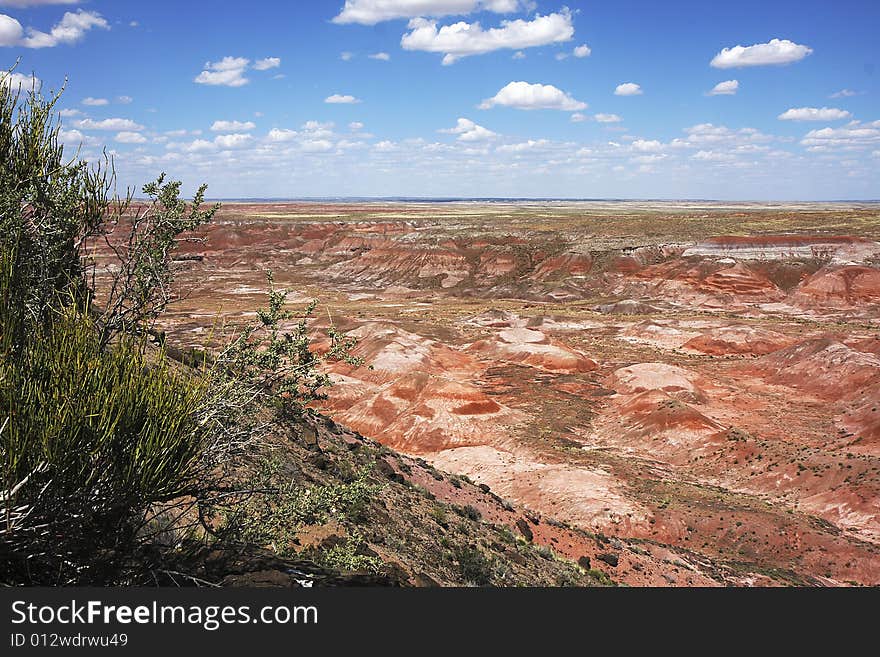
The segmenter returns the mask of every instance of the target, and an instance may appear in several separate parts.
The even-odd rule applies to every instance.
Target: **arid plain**
[[[284,203],[226,203],[181,264],[178,281],[185,298],[174,305],[164,326],[171,344],[202,346],[265,302],[265,270],[272,269],[277,285],[292,289],[295,306],[318,298],[314,327],[319,334],[330,322],[356,336],[365,367],[332,366],[335,385],[322,412],[365,436],[485,485],[517,507],[589,531],[625,548],[614,579],[632,584],[681,585],[880,584],[880,204],[752,204],[616,202]],[[561,554],[578,560],[585,548],[543,522],[529,530]]]

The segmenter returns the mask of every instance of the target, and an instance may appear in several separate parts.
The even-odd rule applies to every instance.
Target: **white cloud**
[[[513,54],[512,59],[517,60],[521,60],[526,58],[526,54],[522,51],[518,51]]]
[[[253,69],[260,71],[267,70],[279,67],[281,64],[281,59],[277,57],[269,57],[257,60],[253,63]]]
[[[226,56],[221,60],[214,62],[206,62],[204,69],[193,81],[199,84],[218,86],[240,87],[250,82],[244,75],[250,63],[249,58]]]
[[[253,141],[252,135],[243,133],[233,133],[235,134],[218,135],[214,140],[214,144],[220,148],[225,150],[238,149],[246,147]]]
[[[848,97],[852,97],[855,96],[860,95],[860,92],[852,90],[846,88],[841,90],[830,95],[829,97],[833,99]]]
[[[632,142],[631,146],[634,151],[641,152],[657,152],[663,149],[663,145],[658,140],[648,140],[638,139]]]
[[[279,129],[275,128],[270,130],[267,137],[270,142],[281,143],[292,141],[300,134],[296,131],[288,129]]]
[[[379,22],[403,18],[412,18],[426,16],[438,17],[452,15],[463,15],[478,11],[487,11],[497,13],[511,13],[527,7],[531,4],[521,0],[346,0],[344,7],[338,15],[331,20],[337,24],[356,23],[367,25],[373,25]]]
[[[569,41],[574,33],[570,11],[566,7],[558,13],[543,15],[538,14],[530,21],[521,19],[501,22],[501,27],[484,30],[478,22],[472,23],[460,22],[438,28],[436,21],[414,17],[408,24],[409,31],[402,36],[401,45],[405,50],[411,50],[444,53],[443,64],[448,65],[463,57],[504,49],[519,49]]]
[[[710,123],[705,123],[692,126],[683,130],[688,136],[684,139],[674,139],[669,145],[674,148],[685,148],[714,149],[721,145],[744,150],[755,150],[767,148],[759,145],[774,140],[772,136],[766,135],[753,128],[742,128],[738,130],[734,130],[722,125],[717,126]]]
[[[49,32],[43,32],[32,28],[28,28],[26,37],[20,39],[17,44],[4,43],[0,37],[0,45],[18,45],[28,48],[42,48],[53,47],[63,44],[73,44],[81,40],[89,30],[94,28],[111,29],[108,23],[99,13],[81,10],[74,12],[66,12],[58,23],[52,27]],[[18,23],[13,19],[7,16],[2,17]],[[4,30],[0,27],[0,36]]]
[[[302,151],[316,153],[330,151],[333,147],[333,143],[325,139],[306,139],[301,144]]]
[[[544,148],[550,145],[549,141],[545,139],[540,139],[538,140],[529,140],[524,142],[499,146],[496,150],[499,152],[510,153],[520,153],[534,150]]]
[[[568,58],[569,56],[568,54],[563,52],[558,52],[560,53],[556,53],[555,58],[558,61],[562,61]]]
[[[129,96],[124,95],[116,97],[116,102],[120,104],[130,104],[132,103],[134,99]]]
[[[373,149],[378,152],[391,152],[397,150],[397,145],[393,142],[386,140],[384,140],[379,142],[374,145]]]
[[[354,104],[361,103],[361,100],[351,95],[346,95],[334,94],[324,99],[324,102],[328,104]]]
[[[20,23],[16,19],[0,13],[0,46],[9,47],[19,45],[22,39],[24,31]]]
[[[344,61],[349,61],[354,57],[353,53],[346,51],[344,51],[340,53],[340,59]]]
[[[734,95],[738,92],[739,84],[737,79],[720,82],[707,94],[711,95]]]
[[[84,130],[128,131],[141,131],[145,127],[129,119],[121,118],[110,118],[98,121],[88,118],[74,122],[74,127]]]
[[[587,121],[589,117],[582,113],[578,112],[571,115],[570,119],[572,123],[577,123]]]
[[[144,136],[137,132],[127,131],[123,131],[116,134],[115,141],[122,143],[140,144],[148,141]]]
[[[65,143],[81,143],[85,142],[87,138],[81,131],[74,129],[70,130],[59,130],[59,139]]]
[[[690,157],[693,159],[701,161],[729,161],[735,158],[733,155],[729,153],[714,151],[700,150]]]
[[[77,109],[62,109],[59,113],[61,117],[72,117],[81,115],[83,113]]]
[[[851,117],[851,112],[835,108],[821,107],[823,108],[802,107],[804,108],[791,108],[779,115],[778,119],[783,120],[806,121],[829,121],[845,119]]]
[[[334,127],[334,122],[321,122],[314,120],[309,120],[302,125],[302,129],[311,133],[313,136],[318,134],[325,135],[331,134]]]
[[[99,98],[87,97],[82,100],[82,104],[88,106],[105,106],[109,104],[108,100],[104,98]]]
[[[552,85],[532,84],[522,81],[515,81],[508,84],[504,87],[492,98],[484,100],[480,105],[479,109],[488,109],[499,105],[524,110],[551,109],[567,111],[578,111],[588,108],[587,103],[579,101],[563,91]]]
[[[10,73],[7,71],[0,71],[0,84],[10,87],[14,92],[19,90],[23,93],[33,90],[39,91],[42,86],[42,81],[34,75],[26,75],[15,72]]]
[[[643,92],[639,84],[629,82],[618,85],[615,89],[614,95],[623,96],[627,96],[642,95]]]
[[[216,132],[224,132],[228,133],[233,132],[240,132],[253,130],[256,126],[253,122],[250,121],[242,122],[234,120],[215,120],[209,130]]]
[[[843,127],[839,128],[828,127],[809,131],[801,141],[801,144],[813,150],[829,150],[834,149],[855,150],[873,147],[880,143],[880,120],[865,124],[858,121],[853,121]]]
[[[349,129],[355,132],[362,130],[365,126],[362,122],[355,121],[348,124]]]
[[[387,52],[378,52],[368,55],[368,57],[375,60],[384,61],[388,62],[391,58]]]
[[[464,142],[474,142],[492,139],[498,136],[496,133],[481,126],[466,118],[458,118],[456,127],[440,130],[441,133],[458,135],[458,140]]]
[[[615,114],[609,113],[598,113],[594,115],[594,119],[600,123],[614,123],[621,122],[623,119],[619,116]]]
[[[207,152],[216,150],[216,146],[213,142],[201,139],[197,139],[190,143],[181,145],[182,149],[183,150],[190,153],[194,153]],[[165,148],[170,148],[174,144],[168,144]]]
[[[711,60],[710,66],[717,68],[730,68],[750,66],[773,65],[782,65],[796,62],[801,60],[813,52],[808,46],[797,44],[791,41],[774,38],[767,43],[762,43],[744,47],[740,45],[730,48],[724,48]]]
[[[584,44],[574,48],[572,55],[577,58],[584,58],[590,56],[592,51],[590,47]]]

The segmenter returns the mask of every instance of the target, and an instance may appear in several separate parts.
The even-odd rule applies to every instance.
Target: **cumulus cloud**
[[[549,140],[543,139],[536,140],[530,140],[518,143],[499,146],[496,150],[503,153],[521,153],[540,149],[548,147],[551,143]]]
[[[340,53],[340,59],[344,61],[349,61],[354,57],[353,53],[346,51],[344,51]]]
[[[520,19],[501,22],[501,27],[486,30],[477,22],[472,23],[460,22],[438,28],[436,21],[423,18],[413,18],[408,25],[409,31],[402,36],[401,45],[404,49],[409,50],[444,53],[443,64],[448,65],[463,57],[504,49],[521,49],[569,41],[574,33],[570,11],[566,7],[561,12],[544,15],[537,14],[533,20]]]
[[[735,95],[739,87],[739,81],[734,79],[721,82],[715,85],[715,87],[707,93],[710,95]]]
[[[328,104],[354,104],[361,103],[361,100],[351,95],[346,95],[334,94],[324,99],[324,102]]]
[[[141,134],[137,132],[127,131],[121,131],[115,135],[115,141],[122,143],[137,144],[146,143],[148,140]]]
[[[637,139],[632,142],[631,146],[634,151],[641,152],[656,152],[662,150],[663,146],[662,143],[656,140],[649,140]]]
[[[19,45],[23,37],[24,30],[19,22],[15,19],[4,14],[0,14],[0,46],[9,47]]]
[[[642,95],[643,92],[639,84],[629,82],[618,85],[615,89],[614,95],[623,96],[629,96]]]
[[[81,144],[87,141],[87,137],[80,131],[75,129],[67,130],[63,129],[59,131],[59,138],[64,144],[76,143]]]
[[[578,112],[572,114],[570,118],[571,122],[576,123],[587,121],[589,117],[582,113]]]
[[[59,113],[61,117],[72,117],[81,115],[82,113],[79,109],[62,109]]]
[[[209,130],[216,132],[227,132],[225,133],[240,132],[252,130],[257,126],[251,121],[242,122],[235,120],[215,120]]]
[[[129,96],[124,95],[116,97],[116,102],[120,104],[130,104],[132,103],[134,99]]]
[[[880,120],[865,124],[858,121],[854,121],[841,128],[834,128],[828,127],[809,131],[800,143],[812,150],[829,150],[834,149],[855,150],[873,147],[880,143]]]
[[[15,72],[10,73],[6,71],[0,71],[0,84],[10,87],[14,91],[20,91],[24,93],[31,90],[38,91],[42,88],[42,81],[34,75],[26,75]]]
[[[440,130],[441,133],[458,135],[457,140],[464,142],[474,142],[492,139],[498,136],[497,133],[483,127],[466,118],[458,118],[456,127]]]
[[[268,132],[267,138],[270,142],[281,143],[292,141],[298,136],[299,132],[289,129],[280,129],[274,128]]]
[[[772,141],[774,137],[764,134],[753,128],[742,128],[738,130],[734,130],[723,125],[714,125],[709,122],[692,126],[684,130],[687,136],[683,139],[676,138],[669,145],[674,148],[687,148],[714,149],[720,146],[755,151],[767,148],[761,144]]]
[[[82,104],[88,106],[105,106],[109,104],[108,99],[102,98],[87,97],[82,100]]]
[[[592,51],[590,47],[585,44],[575,47],[572,53],[574,57],[579,58],[584,58],[590,56]]]
[[[129,119],[121,118],[110,118],[98,121],[87,118],[74,122],[74,126],[82,130],[122,131],[139,131],[145,129],[143,126]]]
[[[60,21],[47,32],[29,28],[25,31],[17,20],[9,16],[0,14],[0,46],[19,46],[27,48],[46,48],[73,44],[81,40],[87,32],[94,28],[110,29],[109,24],[99,13],[80,9],[75,12],[65,12]]]
[[[218,86],[240,87],[250,83],[244,75],[250,63],[248,58],[227,56],[217,62],[206,62],[204,69],[194,80],[198,84]]]
[[[253,67],[256,70],[260,71],[267,70],[279,67],[281,64],[281,59],[277,57],[268,57],[266,58],[260,59],[254,62]]]
[[[349,129],[355,132],[362,130],[365,127],[363,122],[355,121],[354,122],[350,122],[348,125]]]
[[[604,123],[614,123],[621,122],[623,119],[619,116],[615,114],[611,113],[598,113],[593,116],[597,122]]]
[[[243,133],[235,133],[233,134],[218,135],[214,140],[215,145],[224,150],[228,150],[244,148],[250,145],[254,139],[252,135]]]
[[[588,108],[587,103],[579,101],[563,91],[552,85],[534,84],[522,81],[515,81],[508,84],[500,90],[494,97],[485,100],[479,105],[480,109],[489,109],[498,105],[524,110],[551,109],[567,111],[578,111]]]
[[[751,66],[774,65],[782,65],[800,61],[813,52],[808,46],[797,44],[789,40],[782,40],[775,38],[767,43],[762,43],[744,47],[740,45],[730,48],[724,48],[711,60],[710,66],[721,69]]]
[[[386,52],[376,52],[367,56],[371,59],[382,61],[388,61],[391,59],[390,55]]]
[[[478,11],[485,11],[497,13],[511,13],[528,7],[530,3],[522,0],[346,0],[341,12],[331,20],[336,23],[341,24],[356,23],[366,25],[373,25],[380,22],[403,18],[411,18],[427,16],[438,17],[453,15],[463,15]]]
[[[826,121],[846,119],[852,116],[849,111],[833,108],[824,107],[820,108],[806,107],[800,108],[791,108],[779,115],[778,119],[783,120],[806,121]]]
[[[334,144],[330,141],[325,139],[307,139],[302,141],[300,145],[301,149],[306,152],[315,153],[326,152],[332,150]]]
[[[691,156],[692,159],[700,161],[715,162],[729,161],[735,158],[733,154],[725,152],[701,150]]]

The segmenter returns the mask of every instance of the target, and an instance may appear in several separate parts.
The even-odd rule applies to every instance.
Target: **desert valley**
[[[471,501],[488,521],[504,523],[571,560],[604,554],[601,565],[616,581],[633,585],[701,585],[880,584],[880,223],[877,204],[732,204],[689,202],[330,202],[225,203],[215,220],[200,232],[205,241],[186,245],[178,276],[183,297],[163,319],[170,344],[203,346],[264,303],[267,269],[298,305],[317,298],[316,343],[330,323],[356,337],[363,367],[333,364],[331,399],[317,410],[356,432],[438,468],[467,476],[495,495]],[[442,500],[456,501],[461,490],[422,472],[417,483]]]

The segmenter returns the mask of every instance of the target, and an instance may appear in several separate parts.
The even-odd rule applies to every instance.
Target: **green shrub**
[[[462,546],[458,546],[454,549],[453,554],[458,566],[461,577],[466,581],[481,586],[488,585],[491,581],[493,570],[493,564],[478,548],[467,545]]]
[[[247,498],[228,520],[228,532],[243,540],[272,547],[278,554],[287,555],[293,551],[296,535],[303,525],[324,524],[332,519],[357,523],[362,521],[369,503],[380,489],[377,485],[369,483],[370,467],[362,468],[355,479],[349,483],[308,486],[303,486],[292,480],[278,486],[280,463],[271,459],[264,461],[255,483],[257,493]]]
[[[320,552],[317,560],[320,565],[333,570],[348,572],[356,572],[363,571],[378,573],[383,564],[382,560],[375,556],[361,554],[360,551],[364,543],[363,538],[359,533],[355,532],[342,543],[338,543]]]
[[[202,464],[202,456],[213,435],[204,420],[212,398],[208,379],[198,379],[176,372],[160,354],[150,359],[138,343],[126,339],[105,350],[92,319],[71,307],[59,312],[51,324],[37,332],[14,352],[5,352],[0,360],[0,413],[6,418],[0,438],[0,488],[4,493],[3,525],[0,529],[0,561],[10,569],[0,579],[16,580],[15,572],[22,572],[22,559],[29,559],[28,576],[36,583],[103,581],[118,565],[110,551],[120,554],[132,544],[147,508],[153,503],[167,501],[191,492]]]

